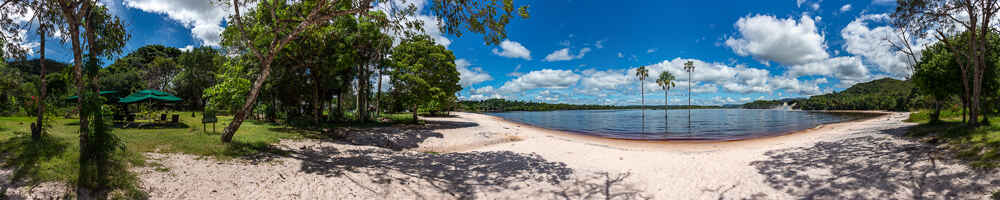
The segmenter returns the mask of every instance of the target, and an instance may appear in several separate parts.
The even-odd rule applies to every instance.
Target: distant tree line
[[[478,101],[461,101],[458,109],[463,111],[476,112],[495,112],[518,111],[542,111],[565,110],[601,110],[624,109],[642,109],[644,105],[623,105],[625,106],[611,105],[581,104],[549,103],[510,100],[506,100],[497,98]],[[682,105],[670,105],[669,109],[714,109],[723,108],[720,106],[702,106],[696,105],[692,106]],[[647,107],[647,108],[658,109],[662,109],[662,106]]]
[[[741,106],[741,108],[750,109],[771,109],[776,108],[780,106],[784,105],[789,102],[787,101],[775,100],[757,100],[752,102],[746,103]],[[792,103],[788,103],[790,104],[794,103],[793,101]]]

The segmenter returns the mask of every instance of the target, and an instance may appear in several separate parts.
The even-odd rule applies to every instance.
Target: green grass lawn
[[[965,125],[962,121],[961,112],[953,111],[943,111],[941,115],[942,123],[930,124],[928,115],[930,111],[921,111],[911,115],[911,118],[907,121],[922,123],[909,131],[909,135],[914,137],[923,138],[928,141],[935,141],[938,143],[947,143],[949,148],[954,151],[959,158],[970,161],[970,165],[974,167],[992,169],[1000,166],[1000,117],[991,116],[990,120],[992,124],[973,128]]]
[[[300,129],[274,124],[249,120],[244,123],[230,144],[225,144],[220,141],[220,133],[232,120],[232,116],[220,116],[214,133],[210,125],[203,131],[200,112],[193,117],[190,112],[180,112],[181,125],[165,128],[139,129],[134,128],[124,129],[115,128],[111,131],[124,142],[125,149],[114,154],[114,162],[119,166],[113,174],[112,185],[120,189],[119,196],[130,199],[144,196],[143,192],[136,187],[137,177],[128,171],[128,167],[158,165],[155,161],[149,163],[142,154],[146,152],[179,153],[204,156],[222,160],[254,155],[264,152],[283,154],[271,145],[283,139],[298,139],[317,136],[319,132]],[[75,184],[79,167],[79,148],[78,119],[53,118],[47,136],[40,142],[31,141],[29,125],[35,120],[30,117],[0,117],[0,157],[2,157],[2,167],[15,170],[14,179],[27,180],[31,184],[52,181],[56,181]],[[411,122],[410,114],[403,114],[386,114],[382,116],[396,122]],[[341,126],[386,126],[378,123],[356,124],[324,124],[328,127]]]

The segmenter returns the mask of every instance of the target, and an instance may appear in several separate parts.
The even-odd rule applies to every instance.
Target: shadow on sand
[[[425,124],[419,125],[415,124],[401,125],[386,127],[358,128],[339,128],[334,135],[342,136],[344,141],[353,145],[370,146],[392,149],[397,151],[405,149],[416,148],[421,143],[429,138],[442,138],[443,134],[436,132],[440,130],[462,128],[478,126],[479,124],[468,122],[430,121]]]
[[[881,130],[876,134],[840,140],[833,142],[819,142],[815,146],[804,148],[793,148],[766,152],[767,160],[757,161],[751,163],[760,173],[766,176],[766,182],[776,189],[804,199],[933,199],[954,199],[983,198],[987,191],[986,186],[1000,184],[992,172],[978,171],[966,169],[933,146],[914,142],[905,142],[895,138],[906,132],[905,128]]]
[[[591,176],[574,176],[575,172],[564,163],[547,161],[539,155],[500,151],[445,153],[426,153],[400,150],[418,147],[421,142],[432,137],[443,137],[439,130],[472,127],[479,124],[467,122],[430,121],[422,125],[400,125],[389,127],[355,128],[341,128],[344,139],[318,138],[336,143],[380,147],[344,150],[331,146],[317,146],[288,149],[285,156],[303,161],[300,172],[350,179],[371,192],[379,193],[377,188],[370,188],[350,177],[359,174],[371,177],[371,183],[378,185],[399,184],[406,184],[414,182],[426,183],[436,192],[460,199],[477,199],[495,192],[512,191],[518,195],[562,199],[634,199],[645,198],[627,181],[631,174],[586,173]],[[413,194],[415,199],[422,194]],[[539,185],[549,185],[544,187],[534,187]]]
[[[540,191],[540,195],[544,196],[548,194],[552,196],[552,199],[564,199],[568,200],[575,199],[652,199],[652,197],[648,196],[628,182],[629,177],[632,177],[630,172],[616,174],[605,172],[598,172],[585,177],[576,179],[570,184],[559,185],[557,190]]]
[[[583,199],[635,199],[644,198],[638,189],[627,183],[630,174],[619,174],[599,173],[581,178],[573,178],[574,170],[559,162],[550,162],[535,154],[524,154],[507,151],[496,151],[440,154],[405,151],[393,151],[385,149],[370,149],[341,151],[333,147],[303,148],[294,152],[289,156],[303,161],[301,168],[303,172],[328,176],[345,177],[346,174],[362,174],[372,177],[372,184],[390,184],[394,182],[404,184],[416,181],[428,183],[437,192],[449,195],[457,199],[475,199],[485,192],[516,191],[514,193],[541,195],[548,198]],[[552,185],[554,189],[532,189],[524,191],[533,184],[545,184]],[[369,188],[373,193],[378,191]]]

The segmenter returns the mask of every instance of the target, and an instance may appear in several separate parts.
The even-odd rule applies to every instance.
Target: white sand
[[[457,113],[455,118],[428,118],[429,126],[356,130],[351,133],[365,136],[346,142],[310,140],[280,142],[280,147],[290,152],[288,156],[265,156],[247,160],[221,161],[180,154],[148,154],[169,170],[164,172],[153,167],[135,169],[153,199],[604,199],[609,195],[617,199],[984,199],[1000,186],[1000,177],[994,172],[977,172],[957,163],[933,147],[912,142],[897,136],[914,124],[901,122],[909,114],[897,113],[869,120],[834,124],[785,136],[733,142],[646,142],[604,139],[536,128],[509,122],[488,115]],[[374,146],[405,147],[401,152]],[[400,134],[413,135],[404,137],[392,136]]]

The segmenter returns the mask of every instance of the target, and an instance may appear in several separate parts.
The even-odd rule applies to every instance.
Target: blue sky
[[[635,66],[650,66],[650,78],[646,82],[646,104],[663,105],[664,93],[652,81],[663,71],[671,72],[679,78],[677,87],[670,91],[671,105],[686,104],[688,74],[681,69],[683,61],[693,61],[697,65],[692,77],[695,105],[742,104],[757,99],[775,99],[807,96],[841,90],[854,83],[885,77],[904,78],[909,74],[906,67],[911,61],[890,48],[886,39],[892,37],[892,29],[886,26],[888,15],[894,10],[895,0],[861,1],[824,0],[750,1],[641,1],[625,3],[608,3],[604,1],[566,0],[540,1],[515,1],[530,6],[531,18],[513,21],[508,27],[508,40],[499,45],[487,46],[479,35],[450,36],[434,31],[427,32],[455,53],[464,89],[459,95],[462,99],[501,98],[556,103],[631,105],[639,103],[639,82],[633,75]],[[126,52],[148,44],[158,44],[180,48],[218,45],[218,35],[225,23],[226,11],[199,0],[127,0],[102,2],[125,20],[132,34]],[[48,57],[63,61],[72,60],[68,45],[51,42],[47,52]],[[412,18],[425,21],[425,29],[433,30],[435,25],[429,16],[420,15]],[[421,7],[427,2],[412,2]],[[30,44],[37,36],[28,36]]]

